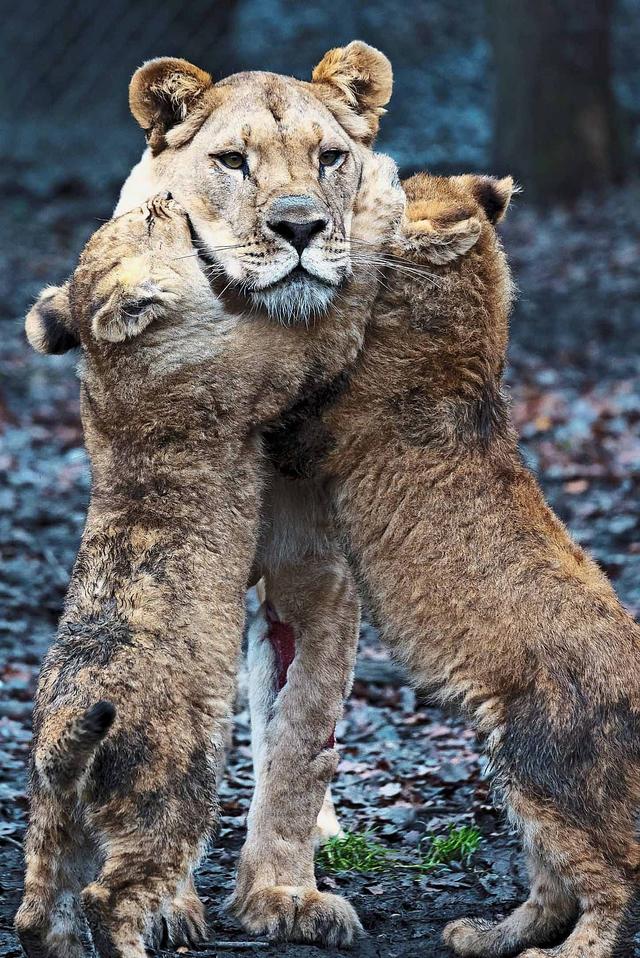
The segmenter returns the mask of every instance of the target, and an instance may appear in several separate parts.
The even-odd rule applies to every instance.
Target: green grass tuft
[[[417,867],[424,873],[428,873],[442,866],[447,866],[453,862],[460,862],[465,865],[469,865],[472,858],[481,843],[481,837],[477,827],[464,825],[458,828],[451,826],[447,835],[430,837],[426,852]]]
[[[467,866],[480,845],[481,837],[476,827],[467,825],[457,828],[452,825],[445,836],[430,836],[426,841],[426,849],[421,851],[419,861],[409,861],[399,858],[376,840],[374,832],[346,833],[342,836],[331,838],[316,853],[317,864],[326,872],[343,873],[378,873],[396,868],[412,869],[422,875],[429,874],[440,868],[445,868],[455,861]]]
[[[374,840],[373,833],[369,832],[361,833],[352,833],[348,832],[343,835],[334,837],[328,840],[316,853],[316,861],[326,872],[338,872],[377,873],[388,869],[394,864],[389,852],[384,846]]]

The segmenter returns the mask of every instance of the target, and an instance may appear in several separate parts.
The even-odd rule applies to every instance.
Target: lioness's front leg
[[[317,891],[313,860],[318,817],[339,759],[334,744],[334,729],[342,713],[344,697],[350,686],[355,660],[359,622],[359,604],[354,581],[334,535],[328,512],[315,485],[278,479],[271,484],[270,540],[261,556],[266,595],[263,627],[252,632],[249,649],[250,693],[256,787],[249,815],[247,840],[240,856],[237,887],[231,905],[248,930],[278,938],[340,946],[347,946],[363,931],[353,907],[341,897]]]

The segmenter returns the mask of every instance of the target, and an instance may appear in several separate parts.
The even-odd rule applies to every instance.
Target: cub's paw
[[[376,245],[382,246],[386,242],[393,240],[402,222],[406,205],[406,197],[401,185],[396,164],[391,158],[383,154],[371,153],[363,158],[361,182],[354,207],[354,214],[351,227],[351,237],[356,243],[365,241],[369,250]]]
[[[401,253],[409,256],[413,255],[435,265],[442,265],[453,261],[466,254],[478,241],[482,227],[480,220],[474,216],[463,219],[453,223],[444,225],[435,220],[413,218],[411,214],[415,212],[410,204],[408,211],[408,215],[402,230]]]
[[[85,958],[87,951],[87,930],[75,899],[67,896],[63,906],[49,916],[44,909],[42,901],[26,895],[15,918],[15,931],[27,958]]]
[[[235,900],[231,905],[232,910],[247,930],[255,934],[262,934],[273,940],[285,940],[300,943],[313,943],[336,948],[347,948],[364,933],[357,914],[349,902],[339,896],[320,892],[313,888],[298,886],[273,886],[257,891],[241,902]]]
[[[160,949],[166,950],[182,947],[192,950],[202,946],[207,941],[208,933],[204,907],[194,889],[178,895],[172,900],[164,904],[154,922],[148,942],[154,951]]]
[[[445,926],[442,937],[445,944],[453,950],[456,954],[470,958],[484,958],[493,954],[493,950],[488,946],[487,935],[493,927],[492,923],[482,919],[465,918],[451,922]]]

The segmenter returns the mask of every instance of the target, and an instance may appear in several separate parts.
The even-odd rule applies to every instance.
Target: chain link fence
[[[48,190],[52,181],[119,179],[141,150],[142,138],[128,112],[127,89],[131,73],[146,59],[164,54],[184,57],[211,71],[216,78],[239,69],[269,69],[306,77],[326,49],[359,37],[385,50],[395,66],[395,93],[383,126],[379,145],[393,154],[403,169],[426,167],[439,170],[484,169],[491,167],[492,58],[483,3],[465,0],[343,0],[338,4],[313,0],[0,0],[0,179],[18,178],[34,190]],[[614,31],[615,87],[626,114],[633,152],[640,155],[640,0],[616,0]]]
[[[9,4],[2,1],[3,73],[2,108],[19,117],[26,113],[51,114],[60,119],[79,120],[84,110],[108,103],[115,119],[127,116],[127,85],[132,72],[146,59],[160,55],[177,55],[206,64],[215,53],[218,70],[225,71],[230,64],[229,32],[236,4],[233,0],[134,0],[106,0],[100,3],[89,0],[18,0]]]

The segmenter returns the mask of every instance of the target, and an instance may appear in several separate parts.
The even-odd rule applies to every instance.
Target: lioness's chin
[[[307,322],[313,318],[326,312],[334,300],[339,287],[330,285],[310,275],[288,277],[266,288],[250,290],[249,296],[256,305],[264,310],[273,318],[284,324],[290,324],[298,322]]]

